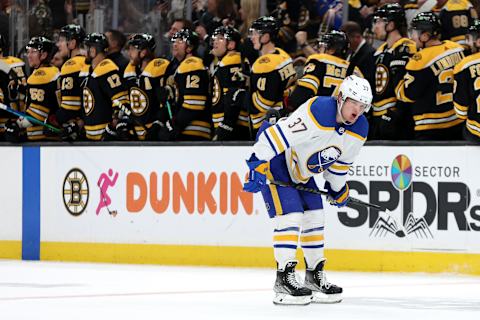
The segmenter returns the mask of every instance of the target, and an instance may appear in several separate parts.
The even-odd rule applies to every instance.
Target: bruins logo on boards
[[[63,183],[63,187],[62,191],[63,195],[63,199],[65,207],[70,214],[74,216],[78,216],[82,214],[86,208],[88,203],[89,197],[89,186],[87,178],[85,174],[81,170],[77,168],[72,168],[66,175]]]

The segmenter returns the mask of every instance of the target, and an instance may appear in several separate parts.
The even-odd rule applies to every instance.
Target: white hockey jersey
[[[319,96],[309,99],[287,118],[281,119],[277,124],[270,127],[260,133],[253,148],[256,155],[259,159],[268,161],[285,151],[286,164],[292,181],[296,183],[306,183],[313,175],[323,173],[325,179],[330,183],[333,190],[338,191],[344,186],[348,171],[364,143],[368,134],[368,122],[363,114],[353,125],[340,124],[336,123],[337,105],[335,98]]]

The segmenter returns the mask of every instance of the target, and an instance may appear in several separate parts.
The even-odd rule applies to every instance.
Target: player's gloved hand
[[[102,136],[102,141],[113,141],[117,140],[117,136],[118,136],[113,123],[109,123],[106,127],[104,132]]]
[[[120,111],[122,116],[125,115],[129,116],[133,113],[132,112],[130,105],[127,103],[123,103],[116,100],[113,103],[113,107],[116,107]]]
[[[349,187],[347,183],[338,191],[334,191],[331,187],[330,183],[326,180],[324,187],[327,191],[329,195],[327,196],[327,200],[330,204],[338,207],[342,207],[346,205],[348,201],[349,197]]]
[[[263,160],[259,160],[253,152],[250,158],[246,161],[249,168],[249,172],[248,177],[245,183],[244,182],[243,190],[249,192],[255,193],[260,191],[262,187],[266,185],[266,174],[269,167],[269,163]]]
[[[174,141],[175,139],[175,132],[172,125],[171,125],[170,121],[166,121],[166,123],[165,124],[161,123],[160,129],[158,135],[159,140],[162,141]]]
[[[159,138],[159,133],[163,125],[159,120],[155,120],[150,127],[151,128],[147,128],[145,136],[145,140],[148,141],[157,141]]]
[[[117,134],[118,139],[124,141],[132,140],[131,130],[132,131],[134,130],[132,122],[129,116],[125,115],[118,120],[118,121],[115,127],[115,130]]]
[[[233,128],[221,122],[215,132],[215,134],[212,140],[215,141],[224,141],[231,140],[232,136]]]
[[[16,121],[12,119],[12,120],[7,121],[5,125],[5,131],[4,136],[5,140],[12,143],[16,143],[21,142],[21,129],[18,125]]]
[[[60,136],[63,141],[74,141],[78,139],[80,129],[76,122],[72,121],[67,123],[62,124],[62,127]]]

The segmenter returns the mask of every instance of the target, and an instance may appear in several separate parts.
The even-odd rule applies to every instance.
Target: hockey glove
[[[113,141],[117,140],[117,133],[114,128],[115,128],[113,123],[108,123],[102,136],[102,141]]]
[[[134,130],[132,122],[129,116],[125,115],[124,116],[120,118],[115,127],[115,130],[117,134],[119,140],[126,141],[132,140],[133,138],[132,134],[130,133]]]
[[[246,161],[249,168],[249,173],[246,182],[244,183],[243,190],[249,192],[256,193],[260,191],[262,187],[266,185],[266,174],[269,167],[269,163],[263,160],[259,160],[253,152],[250,158]]]
[[[73,141],[77,140],[80,131],[79,127],[75,121],[74,121],[62,124],[61,134],[60,135],[62,140],[65,141]]]
[[[175,132],[173,126],[172,126],[170,121],[168,120],[160,127],[159,134],[159,140],[162,141],[174,141],[176,137],[175,136]]]
[[[338,207],[342,207],[346,205],[348,201],[349,197],[349,187],[347,183],[338,191],[334,191],[331,187],[330,183],[326,180],[324,187],[328,192],[327,200],[330,204]]]
[[[11,119],[12,120],[7,121],[5,125],[5,131],[4,135],[5,141],[7,141],[13,143],[17,143],[21,142],[24,135],[24,133],[18,125],[15,120]]]

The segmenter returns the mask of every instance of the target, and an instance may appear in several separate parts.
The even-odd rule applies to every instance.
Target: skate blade
[[[312,297],[312,303],[327,304],[341,303],[342,299],[343,299],[341,294],[323,294],[325,293],[314,291]]]
[[[293,296],[283,293],[276,293],[273,302],[276,305],[306,305],[310,304],[312,300],[312,296],[311,295],[305,296]]]

